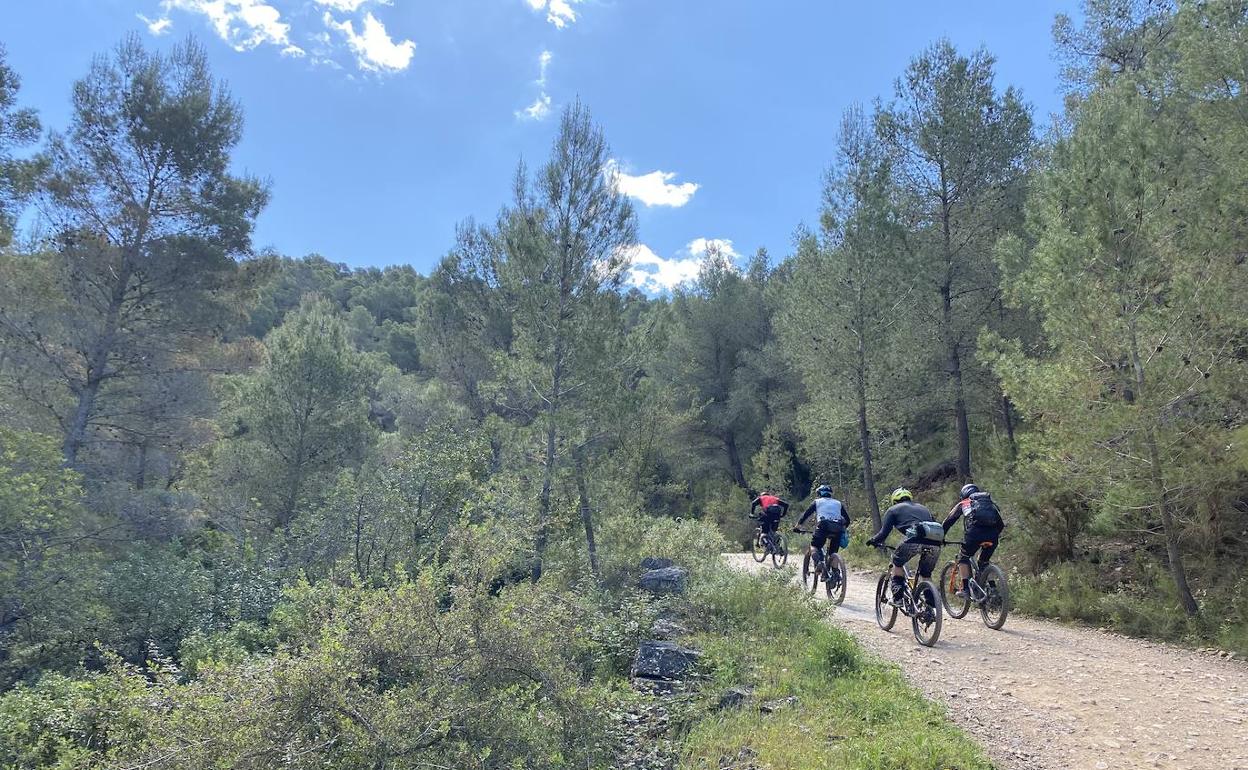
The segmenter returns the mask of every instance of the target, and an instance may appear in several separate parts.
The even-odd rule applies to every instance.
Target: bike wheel
[[[771,554],[774,567],[779,568],[787,563],[788,554],[786,541],[782,534],[778,533],[773,536],[773,549]]]
[[[887,601],[891,576],[886,572],[879,579],[875,596],[875,612],[878,625],[885,631],[891,630],[897,620],[898,608]]]
[[[914,636],[921,645],[932,647],[938,639],[941,631],[943,614],[939,592],[935,584],[929,579],[922,579],[914,588],[912,594],[914,611],[911,617]]]
[[[751,554],[756,562],[761,563],[767,558],[767,549],[761,531],[760,531],[755,533],[755,536],[751,542]]]
[[[843,559],[837,554],[832,554],[827,566],[828,575],[832,580],[825,579],[825,587],[827,595],[834,605],[841,605],[845,598],[847,587],[847,570]]]
[[[980,575],[979,579],[987,595],[986,599],[980,605],[981,616],[986,626],[994,630],[999,630],[1005,623],[1010,609],[1008,585],[1005,574],[997,565],[989,565]]]
[[[960,576],[957,561],[950,561],[942,570],[939,583],[941,599],[945,609],[952,618],[959,619],[965,617],[969,610],[972,602],[969,598],[956,597],[957,585]]]
[[[811,554],[807,553],[803,559],[802,575],[803,587],[807,590],[812,593],[816,590],[818,582],[818,575],[812,560]]]

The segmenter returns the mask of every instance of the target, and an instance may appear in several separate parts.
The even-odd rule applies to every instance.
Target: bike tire
[[[761,532],[756,532],[754,537],[751,542],[751,552],[752,556],[756,562],[761,563],[765,561],[767,557],[767,550],[763,540],[763,536]]]
[[[846,565],[839,554],[833,554],[830,558],[828,569],[830,572],[834,570],[839,574],[839,580],[836,586],[832,586],[825,578],[825,588],[828,597],[834,605],[839,605],[843,603],[846,595],[848,577]]]
[[[939,638],[941,631],[944,612],[942,608],[939,590],[931,579],[921,579],[912,591],[914,611],[911,617],[912,630],[917,641],[924,646],[933,647]]]
[[[980,583],[988,594],[988,598],[980,605],[981,616],[986,626],[993,630],[999,630],[1004,626],[1010,610],[1008,584],[1004,571],[995,565],[991,563],[980,575]]]
[[[888,603],[886,599],[888,594],[891,577],[887,572],[879,578],[875,595],[875,610],[877,622],[881,629],[888,631],[892,629],[897,619],[898,611],[897,607]]]
[[[813,567],[811,555],[808,553],[803,557],[802,577],[804,589],[813,594],[817,588],[818,582],[818,576]]]
[[[785,565],[788,557],[787,546],[784,536],[780,533],[776,533],[773,540],[774,548],[771,555],[774,567],[778,569]]]
[[[956,596],[957,587],[954,582],[959,575],[957,561],[950,561],[942,570],[939,583],[941,599],[945,609],[952,618],[960,619],[966,616],[972,603],[969,597],[964,599]]]

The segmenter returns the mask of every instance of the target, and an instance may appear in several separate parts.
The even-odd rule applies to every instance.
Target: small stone
[[[734,687],[723,693],[715,707],[715,710],[720,711],[739,707],[754,695],[751,689],[739,687]]]

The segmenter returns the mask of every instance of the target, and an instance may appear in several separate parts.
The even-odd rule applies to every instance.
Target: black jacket
[[[870,545],[878,545],[883,543],[894,529],[900,531],[917,522],[931,522],[935,520],[929,509],[923,505],[910,501],[896,504],[888,509],[882,521],[880,530],[866,542]]]

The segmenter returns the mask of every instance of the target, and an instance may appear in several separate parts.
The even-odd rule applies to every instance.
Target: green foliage
[[[17,108],[17,100],[21,82],[19,77],[7,64],[6,50],[0,45],[0,247],[7,246],[10,242],[19,204],[28,192],[35,165],[29,161],[13,158],[12,151],[34,143],[38,138],[40,127],[36,113],[32,109]]]
[[[267,363],[245,382],[240,394],[239,420],[247,435],[245,440],[258,448],[255,470],[264,472],[254,480],[255,496],[274,517],[278,527],[288,528],[300,513],[321,503],[338,468],[359,464],[373,440],[366,394],[378,375],[365,356],[350,347],[345,324],[326,301],[310,297],[266,338]]]
[[[727,550],[727,545],[718,530],[701,521],[663,518],[650,516],[618,514],[605,519],[600,532],[602,558],[601,567],[602,582],[607,587],[617,587],[636,576],[641,559],[648,557],[669,558],[685,566],[692,571],[696,583],[702,578],[721,569],[718,556]]]
[[[828,624],[822,608],[793,592],[786,576],[774,572],[757,578],[722,571],[711,587],[695,596],[695,603],[709,628],[698,637],[715,684],[712,693],[731,686],[750,685],[761,702],[795,698],[794,704],[767,715],[751,708],[716,713],[695,722],[682,746],[682,768],[719,768],[750,750],[753,762],[765,767],[800,769],[819,767],[856,768],[991,768],[979,748],[953,728],[939,707],[926,702],[903,678],[897,669],[867,657],[847,633]]]
[[[306,585],[291,591],[282,613],[302,621],[286,630],[281,651],[267,655],[248,654],[268,641],[239,627],[228,640],[190,642],[199,649],[194,680],[183,683],[160,661],[143,670],[113,662],[106,671],[73,679],[51,676],[32,688],[20,687],[0,698],[3,719],[0,762],[15,767],[100,767],[158,761],[177,755],[181,767],[265,767],[278,755],[290,767],[425,767],[429,765],[488,768],[600,767],[606,748],[601,732],[604,692],[579,685],[580,665],[590,656],[582,635],[567,632],[583,620],[560,596],[540,587],[517,588],[498,599],[461,587],[447,599],[436,573],[426,572],[380,590]]]

